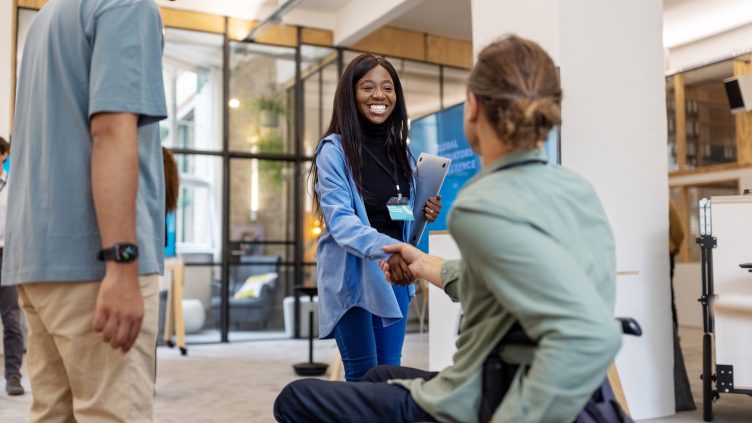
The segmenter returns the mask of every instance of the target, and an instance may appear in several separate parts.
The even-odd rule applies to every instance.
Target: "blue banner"
[[[452,159],[449,171],[440,191],[442,198],[442,211],[439,217],[435,222],[428,225],[418,245],[421,250],[428,251],[428,233],[434,231],[447,230],[446,219],[460,189],[473,177],[480,171],[481,165],[480,158],[472,149],[465,138],[463,126],[464,102],[457,105],[426,116],[411,122],[410,133],[410,148],[416,159],[424,152]],[[560,163],[559,135],[558,129],[553,129],[543,147],[550,163]]]

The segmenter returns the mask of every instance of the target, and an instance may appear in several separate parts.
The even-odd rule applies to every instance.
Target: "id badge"
[[[392,220],[397,221],[413,221],[414,219],[413,212],[408,199],[404,197],[392,197],[387,203],[387,208],[389,213]]]

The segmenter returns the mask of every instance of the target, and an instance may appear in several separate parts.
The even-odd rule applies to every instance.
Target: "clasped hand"
[[[395,253],[390,256],[389,259],[380,261],[379,264],[387,280],[392,283],[399,285],[408,285],[414,282],[415,278],[409,268],[409,264],[400,253]]]
[[[382,260],[379,264],[387,280],[394,284],[405,285],[415,282],[415,278],[420,277],[416,272],[419,266],[417,262],[424,254],[416,248],[408,244],[394,244],[389,246],[384,247],[384,251],[393,254],[386,260]],[[423,208],[424,217],[430,223],[435,222],[440,214],[442,209],[441,194],[428,199]]]
[[[422,277],[420,273],[419,262],[424,253],[411,245],[402,243],[404,244],[395,244],[384,247],[384,251],[392,254],[387,260],[383,260],[379,262],[380,267],[384,273],[387,280],[394,284],[403,285],[407,285],[414,282],[416,277]]]

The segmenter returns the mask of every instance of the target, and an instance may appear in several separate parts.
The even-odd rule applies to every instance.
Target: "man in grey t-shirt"
[[[30,421],[152,421],[158,288],[157,279],[163,268],[164,206],[164,185],[158,121],[166,116],[161,62],[163,29],[159,11],[153,0],[51,0],[39,13],[30,27],[20,68],[12,150],[14,170],[10,179],[2,285],[16,285],[30,326],[28,367],[33,396]]]

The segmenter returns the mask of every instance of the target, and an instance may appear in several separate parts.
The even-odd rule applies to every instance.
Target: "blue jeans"
[[[408,291],[408,287],[393,285],[393,289],[402,313],[403,319],[387,327],[383,326],[381,317],[373,315],[363,308],[355,307],[347,311],[337,324],[334,330],[334,334],[345,369],[345,377],[347,381],[360,381],[367,372],[378,365],[399,365],[401,360],[401,353],[404,341],[407,314],[410,300]]]

